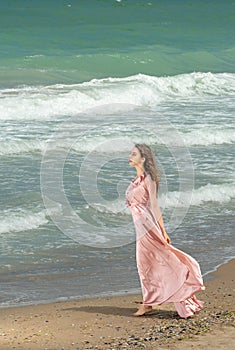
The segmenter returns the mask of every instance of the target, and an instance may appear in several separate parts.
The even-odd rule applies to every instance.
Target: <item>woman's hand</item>
[[[162,232],[162,234],[167,243],[170,244],[171,242],[171,240],[167,233],[166,233],[163,221],[162,214],[159,218],[158,223]]]

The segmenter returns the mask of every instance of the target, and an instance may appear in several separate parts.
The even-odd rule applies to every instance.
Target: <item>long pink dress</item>
[[[135,226],[136,232],[136,255],[137,267],[140,279],[143,297],[143,305],[158,305],[173,302],[180,317],[185,318],[192,316],[195,312],[200,311],[203,307],[203,302],[197,299],[194,293],[205,290],[199,264],[194,258],[169,244],[165,240],[152,208],[153,208],[152,200],[156,194],[156,184],[151,178],[150,174],[144,174],[132,180],[126,192],[126,205],[130,208]]]

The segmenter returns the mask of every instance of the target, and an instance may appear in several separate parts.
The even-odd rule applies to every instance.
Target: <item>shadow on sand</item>
[[[131,315],[131,314],[137,311],[137,308],[127,308],[123,307],[107,306],[82,306],[80,307],[75,307],[67,308],[60,311],[79,311],[91,313],[97,313],[107,315],[113,315],[126,316],[134,318],[139,318]],[[179,317],[176,311],[163,310],[159,309],[153,309],[153,311],[149,314],[144,315],[139,317],[151,318],[164,319],[178,319]]]

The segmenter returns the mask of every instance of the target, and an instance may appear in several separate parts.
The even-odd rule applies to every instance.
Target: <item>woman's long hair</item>
[[[145,158],[144,167],[145,171],[150,175],[152,180],[156,182],[157,188],[158,191],[159,183],[160,181],[158,171],[155,162],[154,155],[151,149],[148,145],[144,144],[135,144],[135,147],[139,150],[141,157]]]

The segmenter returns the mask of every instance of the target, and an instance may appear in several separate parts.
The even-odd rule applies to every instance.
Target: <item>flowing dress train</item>
[[[131,211],[136,231],[136,256],[137,268],[140,279],[144,305],[158,305],[166,303],[174,303],[177,312],[183,319],[192,316],[195,312],[200,311],[203,307],[203,302],[197,299],[194,293],[205,290],[199,264],[194,258],[171,245],[166,242],[156,217],[153,210],[153,197],[156,196],[156,184],[151,178],[150,174],[144,174],[132,180],[126,192],[126,203]]]

